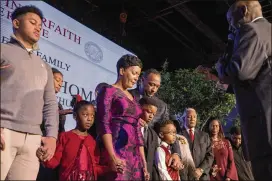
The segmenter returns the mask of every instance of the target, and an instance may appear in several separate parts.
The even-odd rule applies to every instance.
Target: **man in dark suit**
[[[130,92],[138,102],[143,96],[153,97],[151,98],[156,99],[156,101],[158,104],[158,109],[156,114],[150,126],[153,126],[156,122],[169,119],[169,115],[168,108],[166,103],[155,96],[157,92],[160,87],[161,83],[161,77],[160,72],[155,69],[150,69],[146,71],[145,71],[143,75],[139,80],[136,89],[130,90]]]
[[[157,123],[164,120],[168,120],[169,119],[169,115],[167,107],[167,104],[155,96],[161,84],[161,77],[160,72],[155,69],[150,69],[146,71],[145,71],[143,75],[138,82],[137,87],[136,89],[130,90],[130,92],[137,101],[138,101],[143,97],[145,96],[150,97],[156,101],[157,105],[157,112],[155,116],[154,117],[152,122],[148,124],[150,127],[155,129],[154,126]],[[172,156],[170,160],[171,163],[173,159],[173,164],[171,165],[177,169],[178,169],[182,166],[180,160],[180,156],[181,154],[178,143],[177,141],[172,147]],[[142,120],[140,120],[141,124],[147,124]]]
[[[208,134],[199,130],[198,131],[195,127],[197,122],[197,116],[196,112],[193,108],[189,108],[185,110],[183,119],[184,123],[184,125],[182,129],[181,134],[186,137],[189,143],[190,148],[191,152],[195,165],[196,168],[195,173],[195,178],[193,179],[200,180],[210,180],[210,178],[209,173],[213,163],[214,159],[213,150],[212,152],[211,142]]]
[[[232,56],[229,61],[221,60],[216,65],[219,77],[224,83],[232,84],[236,97],[238,111],[240,115],[242,132],[244,140],[244,145],[247,151],[252,163],[254,176],[256,180],[272,180],[272,106],[272,73],[271,69],[272,65],[271,52],[271,24],[262,15],[262,11],[260,3],[257,1],[237,1],[232,5],[227,14],[227,18],[230,26],[236,30],[235,32],[234,47]]]

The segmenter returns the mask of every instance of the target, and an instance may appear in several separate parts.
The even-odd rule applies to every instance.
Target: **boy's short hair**
[[[157,107],[158,107],[158,105],[157,101],[153,98],[145,96],[146,97],[144,97],[139,100],[139,104],[142,106],[147,105],[151,105]]]
[[[93,104],[91,102],[84,100],[80,100],[82,101],[77,102],[74,107],[73,110],[73,114],[76,115],[77,115],[80,109],[85,106],[92,106],[94,108]]]
[[[165,121],[160,121],[155,123],[154,128],[158,135],[161,131],[162,129],[163,128],[168,125],[171,124],[175,126],[176,127],[175,123],[171,120],[163,120]]]
[[[12,21],[22,15],[24,15],[28,13],[33,13],[37,15],[41,18],[42,21],[43,17],[43,14],[41,10],[35,6],[31,5],[26,5],[28,6],[24,6],[16,8],[11,15],[11,17]]]

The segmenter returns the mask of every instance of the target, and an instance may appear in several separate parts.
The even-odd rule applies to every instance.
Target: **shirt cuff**
[[[56,139],[58,138],[58,130],[46,130],[46,137],[52,137]]]

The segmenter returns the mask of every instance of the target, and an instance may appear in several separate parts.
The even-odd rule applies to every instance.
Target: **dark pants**
[[[41,163],[38,175],[36,181],[56,181],[60,180],[58,178],[58,168],[59,170],[58,166],[56,169],[52,169],[44,167]]]
[[[252,160],[252,168],[255,180],[255,181],[259,181],[272,180],[272,155],[270,156],[257,158]]]

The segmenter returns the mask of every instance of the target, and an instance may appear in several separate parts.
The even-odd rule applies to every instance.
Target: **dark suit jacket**
[[[189,143],[190,148],[192,155],[196,168],[202,168],[204,171],[203,175],[201,176],[200,180],[210,180],[210,178],[209,173],[212,166],[214,160],[214,156],[213,153],[209,136],[207,133],[197,130],[195,130],[194,137],[194,142],[192,143],[188,133],[185,128],[183,128],[181,134],[186,137]]]
[[[158,146],[159,146],[157,133],[151,128],[149,127],[147,131],[147,136],[144,148],[145,152],[146,159],[147,163],[147,167],[148,171],[150,174],[150,180],[152,180],[152,177],[155,181],[159,176],[156,169],[153,167],[155,167],[154,162],[155,156],[155,152]]]
[[[157,101],[158,105],[157,113],[156,114],[151,124],[149,125],[153,127],[156,122],[169,119],[169,116],[168,107],[166,103],[155,96],[151,97],[153,98]],[[129,90],[129,91],[138,102],[141,98],[141,96],[139,90],[136,88],[137,89]]]
[[[158,104],[158,107],[157,112],[153,120],[149,125],[152,128],[154,128],[154,124],[158,123],[159,121],[168,120],[169,118],[169,114],[168,110],[167,105],[165,102],[154,96],[151,98],[154,98]],[[133,96],[135,100],[139,102],[140,98],[141,100],[141,95],[138,89],[137,88],[135,89],[129,90],[129,91]],[[176,141],[171,148],[171,150],[173,153],[177,153],[177,154],[181,155],[181,153],[178,142]]]
[[[252,159],[269,155],[272,156],[272,115],[271,111],[272,107],[272,73],[271,69],[272,65],[271,52],[271,24],[266,19],[262,18],[254,22],[243,25],[238,31],[235,38],[233,55],[230,61],[228,62],[219,69],[219,77],[232,85],[236,96],[237,106],[241,121],[241,126],[244,139],[244,144],[249,153],[249,157]]]

